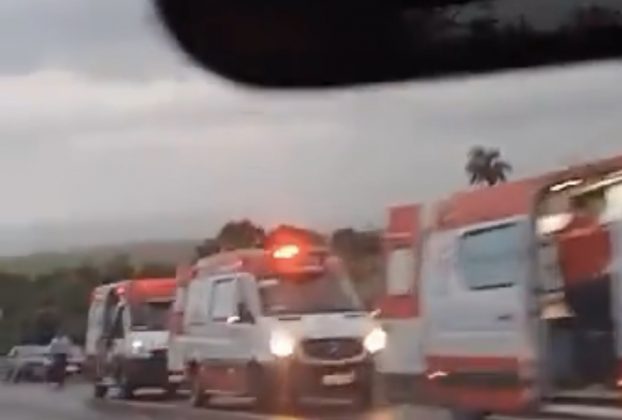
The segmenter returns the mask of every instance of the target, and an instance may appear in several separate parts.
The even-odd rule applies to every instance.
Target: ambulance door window
[[[260,312],[260,304],[259,297],[256,284],[258,283],[251,277],[249,276],[242,276],[238,279],[239,293],[238,303],[241,303],[249,312],[252,317],[255,319]]]
[[[112,330],[112,339],[123,339],[125,336],[125,327],[124,329],[125,323],[124,317],[125,307],[121,305],[117,310],[114,318]]]
[[[88,328],[92,330],[99,329],[103,329],[103,322],[104,318],[103,317],[104,313],[103,308],[103,301],[94,301],[92,305],[91,304],[91,309],[89,313],[88,322]]]
[[[205,301],[204,298],[205,294],[203,292],[208,281],[204,280],[198,279],[191,282],[187,289],[185,298],[184,325],[188,327],[195,325],[201,325],[205,323],[206,319]]]
[[[236,314],[237,308],[237,289],[235,279],[231,278],[227,278],[225,279],[217,280],[212,287],[212,293],[210,299],[210,317],[213,322],[227,322],[228,319]]]
[[[483,290],[510,287],[515,284],[517,273],[522,272],[520,264],[524,263],[524,259],[520,258],[525,248],[521,236],[522,231],[519,225],[515,223],[507,223],[486,228],[473,230],[462,235],[459,248],[459,260],[466,287],[471,290]]]

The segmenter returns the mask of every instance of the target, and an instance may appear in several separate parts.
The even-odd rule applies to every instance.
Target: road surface
[[[300,420],[304,419],[323,420],[447,420],[447,416],[438,412],[427,410],[414,410],[401,407],[380,409],[364,413],[356,413],[345,407],[317,407],[305,409],[303,414],[295,415],[266,415],[251,412],[238,402],[233,404],[229,401],[221,401],[219,408],[201,409],[194,409],[183,399],[172,402],[164,401],[156,395],[139,397],[134,401],[129,402],[112,399],[98,401],[92,400],[89,386],[70,383],[64,390],[56,390],[41,384],[27,384],[11,385],[1,384],[0,389],[0,420],[7,420],[142,420],[273,420]]]
[[[354,412],[346,407],[311,407],[296,415],[270,415],[254,413],[238,402],[220,401],[219,408],[201,409],[191,408],[186,400],[182,398],[176,401],[166,401],[156,394],[141,396],[132,401],[123,401],[115,399],[97,400],[92,399],[90,386],[80,384],[70,384],[63,390],[56,390],[42,384],[24,384],[14,385],[0,384],[0,420],[184,420],[347,420],[449,420],[449,416],[443,411],[410,406],[402,406],[378,409],[363,413]],[[525,419],[502,417],[491,420],[525,420]],[[547,420],[569,420],[565,417],[548,417]]]

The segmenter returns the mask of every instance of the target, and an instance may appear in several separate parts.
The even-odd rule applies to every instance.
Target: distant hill
[[[98,266],[120,254],[127,254],[134,265],[141,265],[147,263],[176,264],[193,256],[197,245],[201,241],[189,240],[166,240],[164,241],[147,241],[113,245],[97,246],[73,249],[60,252],[40,252],[22,256],[8,257],[0,257],[0,271],[32,275],[48,272],[56,269],[77,267],[85,263]]]

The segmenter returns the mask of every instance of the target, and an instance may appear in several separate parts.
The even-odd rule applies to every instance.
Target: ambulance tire
[[[93,395],[95,399],[101,399],[105,398],[108,392],[108,387],[104,385],[96,383],[94,386],[93,391]]]
[[[259,412],[272,414],[277,413],[282,414],[290,408],[287,399],[281,392],[279,392],[267,377],[261,366],[253,363],[248,368],[249,375],[253,390],[253,395],[255,398],[255,407]]]
[[[255,395],[256,403],[255,401],[255,406],[258,411],[264,413],[279,413],[283,411],[283,405],[281,396],[270,387],[267,386],[262,389],[258,390]]]
[[[451,420],[483,420],[486,418],[486,414],[480,412],[468,411],[456,409],[451,410]]]
[[[174,399],[178,396],[179,386],[178,384],[174,383],[168,383],[164,389],[166,396],[167,399]]]
[[[378,391],[373,381],[369,382],[364,382],[361,386],[357,388],[356,393],[353,400],[354,406],[357,410],[365,411],[373,408],[377,405],[378,401]]]
[[[118,383],[119,397],[124,400],[129,400],[134,398],[134,393],[135,389],[131,383],[125,372],[121,372],[121,374]]]

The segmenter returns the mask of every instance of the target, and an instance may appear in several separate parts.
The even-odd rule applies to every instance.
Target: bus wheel
[[[99,399],[105,398],[108,392],[108,387],[104,385],[96,383],[94,386],[93,390],[93,394],[94,398]]]

